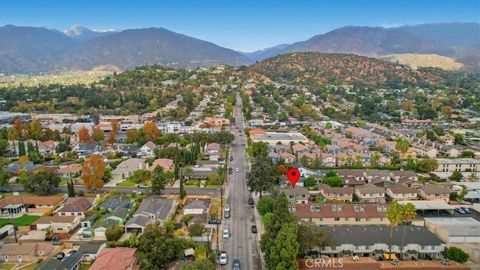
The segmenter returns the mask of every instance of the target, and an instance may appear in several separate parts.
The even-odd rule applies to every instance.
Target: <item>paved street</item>
[[[255,224],[254,215],[254,208],[248,205],[249,192],[247,191],[246,178],[246,173],[248,169],[247,159],[245,150],[246,140],[243,130],[244,125],[241,107],[241,99],[237,95],[237,104],[234,111],[235,125],[240,130],[234,129],[235,135],[235,139],[232,145],[232,149],[233,161],[228,164],[235,170],[231,176],[228,188],[229,199],[228,198],[232,211],[232,217],[226,220],[225,225],[230,229],[231,235],[228,239],[224,240],[223,248],[227,253],[229,257],[228,264],[222,269],[231,269],[233,259],[239,259],[241,264],[242,269],[261,269],[256,234],[251,233],[251,226]],[[240,137],[238,130],[243,134]],[[235,172],[237,167],[240,172]]]

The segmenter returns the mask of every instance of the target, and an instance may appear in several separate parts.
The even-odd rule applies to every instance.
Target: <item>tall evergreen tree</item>
[[[73,180],[71,179],[70,178],[67,182],[67,189],[68,197],[75,197],[75,193]]]
[[[26,154],[25,146],[24,141],[19,141],[18,144],[19,152],[19,156],[25,156]]]

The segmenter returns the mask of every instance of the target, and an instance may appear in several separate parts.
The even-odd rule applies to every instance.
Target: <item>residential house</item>
[[[65,202],[60,208],[55,211],[55,214],[59,216],[79,216],[84,217],[86,212],[93,206],[94,199],[93,198],[85,197],[75,197],[71,198],[68,198]]]
[[[325,151],[326,153],[335,155],[340,153],[341,152],[341,148],[337,145],[328,145],[325,147]]]
[[[59,166],[61,167],[57,170],[57,174],[58,174],[60,178],[66,178],[71,179],[75,177],[80,175],[82,170],[82,165],[78,163],[74,163],[64,166]]]
[[[388,206],[381,204],[363,204],[359,205],[355,204],[309,204],[297,204],[290,208],[290,211],[301,220],[305,222],[310,222],[317,225],[326,225],[330,226],[339,225],[385,225],[390,224],[385,215]]]
[[[450,199],[450,190],[448,187],[440,185],[424,185],[418,189],[418,195],[421,199],[425,200],[434,201],[444,201],[448,203]]]
[[[96,237],[105,238],[105,232],[108,228],[113,227],[114,227],[120,223],[113,219],[105,219],[101,221],[94,224],[93,229],[94,234]]]
[[[221,154],[221,148],[220,144],[216,143],[210,143],[205,146],[205,153],[209,158],[209,160],[214,160],[214,161],[218,160]]]
[[[154,150],[158,147],[153,142],[149,141],[150,142],[145,143],[140,149],[137,155],[137,156],[145,158],[151,158],[155,156]]]
[[[318,188],[321,195],[322,195],[324,199],[334,201],[353,201],[353,197],[354,189],[350,187],[331,187],[327,185],[322,185]]]
[[[405,181],[418,181],[418,177],[417,173],[413,171],[397,170],[390,171],[391,180],[393,180],[396,182]]]
[[[55,233],[69,233],[80,224],[81,217],[77,216],[43,216],[30,225],[30,230],[46,230],[51,229]]]
[[[96,154],[101,155],[106,151],[105,147],[102,146],[97,144],[77,144],[71,149],[79,155],[79,157],[83,157],[84,158],[90,155]]]
[[[273,164],[277,164],[281,159],[278,153],[277,153],[273,151],[269,151],[267,157],[268,155],[268,158]]]
[[[358,201],[362,203],[384,203],[385,201],[385,189],[380,187],[378,187],[370,183],[369,184],[365,184],[360,186],[355,187],[354,192],[354,194]]]
[[[294,163],[296,159],[296,156],[287,152],[283,152],[279,154],[278,153],[279,158],[284,161],[284,162],[288,164],[290,163]]]
[[[327,154],[323,154],[321,157],[321,162],[322,166],[327,167],[335,167],[337,166],[336,157],[333,155]]]
[[[9,262],[14,263],[12,262],[25,263],[34,262],[47,256],[50,255],[53,250],[53,247],[51,243],[7,243],[0,246],[0,261],[7,263]]]
[[[148,168],[148,165],[143,158],[131,158],[121,162],[112,172],[112,177],[111,181],[115,183],[121,182],[131,176],[135,171]]]
[[[56,152],[56,148],[58,144],[59,143],[53,140],[47,140],[49,141],[39,142],[38,145],[38,149],[40,154],[45,156],[48,155],[55,154]]]
[[[21,195],[6,197],[0,200],[0,211],[2,216],[5,215],[11,216],[14,215],[22,215],[26,212],[31,213],[43,213],[50,209],[52,210],[58,207],[65,200],[65,196],[43,196]]]
[[[173,159],[161,158],[153,161],[152,165],[148,167],[148,170],[152,171],[158,166],[160,166],[164,171],[168,171],[173,172],[175,169],[175,165]]]
[[[191,223],[207,223],[208,218],[208,214],[209,200],[195,199],[191,199],[193,200],[188,200],[182,209],[183,211],[183,215],[192,215],[192,219],[188,222]]]
[[[115,145],[113,149],[114,152],[122,154],[122,155],[135,156],[139,153],[141,148],[140,146],[132,145]]]
[[[309,148],[305,145],[298,143],[291,146],[293,153],[297,155],[305,153],[309,153],[310,152]]]
[[[157,195],[153,195],[144,199],[131,219],[126,222],[125,228],[126,232],[134,232],[134,231],[142,233],[146,225],[153,222],[157,221],[163,224],[166,220],[172,217],[176,209],[178,204],[176,200],[170,199],[164,199]]]
[[[24,162],[20,162],[16,161],[18,162],[13,162],[7,165],[5,169],[6,172],[16,175],[18,175],[22,173],[31,173],[40,169],[45,168],[41,165],[35,164],[34,163],[30,161]]]
[[[362,185],[366,183],[365,175],[363,170],[336,170],[337,175],[341,177],[343,180],[345,186],[356,187],[354,186]]]
[[[302,187],[296,187],[294,188],[289,188],[281,189],[280,191],[285,193],[289,201],[295,203],[306,204],[308,201],[310,196],[309,192],[306,188]]]
[[[94,261],[97,256],[100,252],[105,246],[105,243],[84,243],[79,246],[75,253],[62,260],[52,258],[43,262],[38,266],[37,270],[77,270],[81,269],[81,265],[86,262],[90,262]],[[78,246],[74,246],[75,249]]]
[[[110,213],[105,216],[105,219],[110,219],[114,220],[118,223],[120,224],[124,224],[127,221],[130,214],[130,208],[120,207],[118,207]]]
[[[441,158],[443,159],[437,159],[438,165],[437,169],[434,171],[439,172],[452,172],[456,171],[465,172],[475,172],[480,171],[480,159],[468,158],[446,159]]]
[[[416,200],[418,195],[417,193],[417,189],[413,187],[410,187],[404,184],[400,183],[385,188],[385,192],[389,200],[396,201]]]
[[[187,179],[192,180],[205,180],[207,179],[209,175],[217,175],[218,173],[218,169],[214,167],[210,167],[204,166],[194,165],[196,166],[183,168],[184,170],[184,175]]]
[[[98,206],[101,209],[111,212],[118,208],[130,208],[134,205],[135,201],[131,198],[129,196],[123,195],[114,195],[116,196],[111,196],[109,197],[102,203]]]
[[[135,256],[136,248],[130,248],[122,247],[120,248],[105,248],[98,254],[96,259],[90,267],[89,269],[92,270],[117,269],[116,270],[139,270],[139,265],[137,257]]]

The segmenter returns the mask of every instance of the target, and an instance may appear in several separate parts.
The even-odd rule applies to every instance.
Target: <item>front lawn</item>
[[[33,223],[40,218],[40,216],[26,215],[23,216],[18,218],[13,219],[3,218],[0,219],[0,227],[2,227],[8,224],[10,224],[18,226],[27,226]]]
[[[139,184],[129,180],[124,180],[126,181],[123,181],[119,183],[117,183],[117,186],[124,187],[137,187]]]

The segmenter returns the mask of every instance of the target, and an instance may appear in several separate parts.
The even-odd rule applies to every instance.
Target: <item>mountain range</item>
[[[176,68],[185,67],[206,67],[218,64],[245,65],[281,54],[297,52],[347,53],[375,57],[396,54],[433,54],[451,57],[462,63],[466,70],[480,70],[480,23],[440,23],[413,25],[391,28],[356,26],[347,26],[301,41],[290,44],[282,44],[269,48],[249,53],[239,52],[205,41],[160,28],[131,29],[120,31],[96,31],[77,25],[63,32],[42,27],[17,26],[7,25],[0,28],[0,73],[8,74],[21,73],[48,73],[69,70],[89,70],[98,66],[114,66],[123,70],[146,64],[159,64]]]

